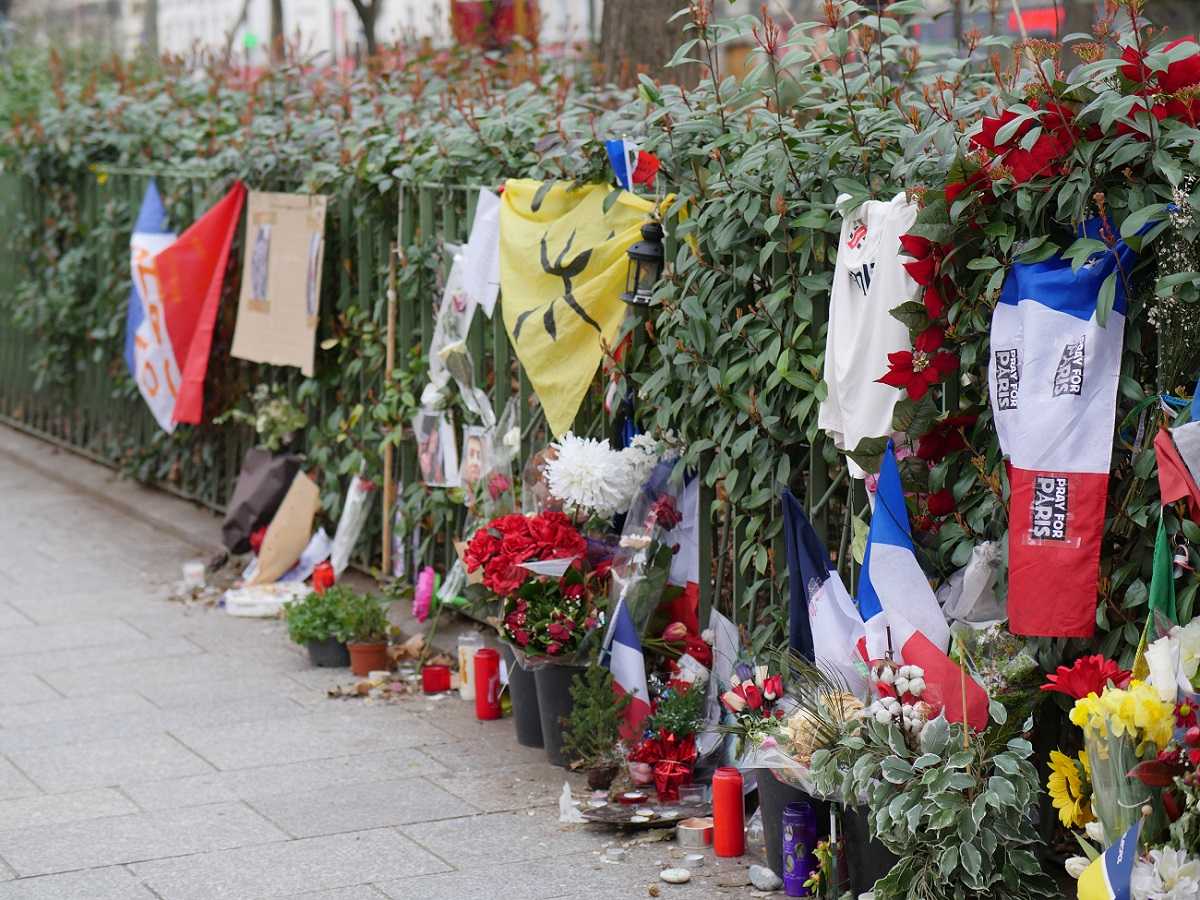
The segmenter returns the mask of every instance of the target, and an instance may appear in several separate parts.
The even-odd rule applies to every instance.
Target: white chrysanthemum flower
[[[1150,860],[1135,862],[1131,884],[1134,900],[1200,900],[1200,860],[1189,856],[1186,851],[1168,848],[1150,850]]]
[[[1103,846],[1107,845],[1105,838],[1103,826],[1097,819],[1084,826],[1085,835],[1091,840]]]
[[[608,441],[583,438],[568,432],[554,447],[558,455],[545,464],[547,483],[553,496],[563,502],[568,508],[587,511],[603,518],[607,518],[627,510],[634,492],[629,485],[629,469],[620,452],[612,450]]]
[[[630,502],[635,492],[645,484],[655,466],[659,461],[659,442],[645,434],[634,437],[629,446],[621,452],[622,460],[628,468],[627,479],[632,488]]]

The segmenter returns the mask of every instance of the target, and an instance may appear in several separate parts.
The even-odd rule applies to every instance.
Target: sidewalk
[[[657,873],[681,855],[672,842],[631,846],[622,862],[605,861],[605,848],[625,841],[618,832],[558,824],[557,797],[567,776],[544,761],[544,752],[517,746],[510,720],[479,724],[467,702],[416,696],[385,704],[327,698],[327,688],[353,683],[347,672],[312,669],[302,651],[289,643],[281,622],[230,618],[222,610],[183,606],[165,599],[185,559],[206,557],[218,547],[218,519],[191,504],[123,480],[103,468],[0,426],[0,900],[250,900],[287,897],[320,900],[549,898],[738,897],[753,895],[749,887],[722,887],[719,882],[746,882],[744,864],[707,862],[686,886],[661,883]]]

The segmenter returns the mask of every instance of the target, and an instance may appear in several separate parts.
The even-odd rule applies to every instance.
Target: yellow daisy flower
[[[1090,783],[1086,783],[1086,774],[1088,767],[1085,754],[1081,754],[1079,763],[1063,753],[1056,750],[1051,752],[1049,761],[1051,770],[1048,779],[1048,789],[1054,806],[1059,812],[1060,821],[1066,828],[1081,827],[1094,820],[1090,800]]]

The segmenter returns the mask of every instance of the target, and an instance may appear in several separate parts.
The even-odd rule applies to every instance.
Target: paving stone
[[[240,679],[245,686],[245,692],[249,694],[258,678],[276,673],[268,666],[255,664],[248,661],[203,654],[199,655],[101,665],[78,670],[66,668],[44,673],[40,676],[55,689],[68,696],[86,696],[121,691],[138,690],[149,685],[200,683],[210,680]]]
[[[401,831],[441,858],[452,860],[457,869],[466,869],[495,865],[497,858],[516,861],[542,859],[552,855],[594,849],[596,836],[558,824],[557,811],[539,810],[534,815],[502,813],[402,826]]]
[[[285,674],[274,674],[256,677],[248,682],[246,678],[226,678],[163,684],[147,683],[137,688],[137,692],[159,707],[165,709],[179,708],[196,709],[219,705],[245,698],[250,693],[300,699],[296,692],[302,690]],[[322,691],[318,696],[321,706],[328,708],[329,700]]]
[[[536,807],[556,804],[564,778],[547,778],[548,765],[544,763],[498,768],[489,772],[473,773],[458,772],[428,776],[429,780],[486,812],[521,811]],[[582,777],[569,779],[573,781],[582,781]]]
[[[497,742],[496,746],[457,741],[452,742],[453,752],[446,752],[446,741],[439,741],[421,746],[423,750],[456,772],[487,774],[498,767],[503,768],[525,765],[547,765],[545,749],[522,747],[513,739],[511,743]]]
[[[351,886],[447,870],[445,863],[391,828],[328,836],[133,864],[131,871],[164,900],[231,900],[281,898],[301,893]]]
[[[0,800],[4,800],[22,797],[40,793],[39,788],[29,779],[11,762],[0,755]]]
[[[382,780],[445,773],[445,768],[417,750],[403,749],[384,753],[368,754],[210,773],[205,775],[159,781],[122,784],[122,790],[144,809],[153,810],[240,800],[251,801],[283,795],[316,792]]]
[[[126,869],[119,867],[106,868],[0,882],[0,900],[154,900],[154,894],[146,888]]]
[[[0,707],[0,728],[12,728],[30,725],[121,715],[136,712],[153,711],[156,707],[143,697],[133,692],[123,692],[92,698],[60,698],[44,702]]]
[[[27,654],[32,650],[45,654],[77,648],[110,644],[122,644],[146,639],[144,635],[125,623],[117,621],[105,621],[92,623],[75,623],[7,628],[0,632],[0,656]]]
[[[14,598],[11,603],[21,614],[39,625],[71,624],[86,621],[114,620],[125,613],[134,613],[145,609],[159,595],[148,591],[141,584],[115,589],[108,587],[77,590],[58,582],[51,581],[40,585],[28,585],[22,595]]]
[[[149,735],[101,741],[89,744],[85,754],[76,746],[47,747],[10,754],[12,761],[34,782],[47,791],[59,792],[118,784],[126,781],[187,776],[212,771],[211,766],[168,735]]]
[[[260,799],[250,803],[253,807],[284,830],[297,837],[307,837],[380,827],[430,821],[470,815],[478,811],[473,805],[420,778],[387,781],[378,781]]]
[[[56,700],[63,696],[45,681],[33,674],[11,674],[0,678],[0,706],[31,703]]]
[[[213,728],[180,728],[172,732],[180,741],[221,770],[342,756],[348,752],[365,753],[404,748],[446,738],[433,727],[419,718],[402,716],[395,709],[360,706],[343,711],[321,712],[302,718],[275,722],[269,730],[251,723]]]
[[[45,874],[266,843],[285,839],[286,835],[257,813],[242,804],[219,804],[164,812],[135,814],[66,824],[35,827],[0,833],[0,855],[22,876]]]
[[[17,829],[29,828],[140,812],[138,807],[122,793],[110,788],[100,788],[90,790],[57,794],[41,794],[15,799],[0,801],[0,832]]]
[[[154,638],[125,644],[117,644],[71,649],[70,654],[50,656],[34,653],[0,657],[0,674],[27,672],[37,673],[92,669],[98,666],[145,660],[162,659],[201,654],[200,648],[183,638],[169,639]]]
[[[13,606],[7,603],[0,603],[0,628],[18,627],[28,625],[35,624],[35,622],[20,612]]]
[[[382,900],[386,896],[375,888],[369,885],[361,885],[352,887],[290,895],[286,900]]]
[[[287,698],[267,695],[260,697],[251,697],[221,706],[213,706],[195,710],[178,709],[164,711],[147,704],[150,710],[106,717],[95,717],[78,720],[57,721],[0,729],[0,753],[12,753],[54,745],[90,744],[96,741],[160,734],[179,727],[217,726],[247,722],[260,723],[291,716],[308,715],[308,710]]]

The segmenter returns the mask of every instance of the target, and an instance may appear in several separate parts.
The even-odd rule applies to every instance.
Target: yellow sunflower
[[[1050,772],[1047,785],[1054,806],[1059,812],[1060,820],[1065,827],[1081,827],[1094,820],[1090,800],[1090,783],[1088,777],[1088,765],[1085,754],[1080,754],[1079,762],[1058,751],[1052,751],[1050,755]]]

